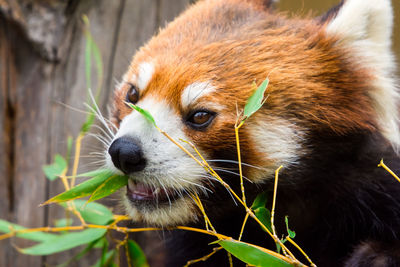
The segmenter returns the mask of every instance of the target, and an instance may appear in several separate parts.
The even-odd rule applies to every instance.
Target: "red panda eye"
[[[139,98],[139,94],[137,89],[135,85],[131,84],[130,83],[130,87],[127,93],[126,97],[126,101],[132,103],[132,104],[136,104],[138,102]]]
[[[211,122],[215,116],[215,113],[207,111],[196,111],[191,115],[187,121],[188,121],[189,125],[193,127],[194,128],[198,129],[207,127]]]

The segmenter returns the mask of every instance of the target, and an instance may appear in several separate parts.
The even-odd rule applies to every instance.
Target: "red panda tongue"
[[[148,187],[143,184],[134,184],[134,182],[130,180],[129,179],[128,186],[128,193],[133,199],[138,200],[148,200],[153,199],[155,194],[151,187]]]
[[[148,200],[163,200],[167,199],[167,192],[163,189],[158,188],[156,189],[141,183],[135,183],[133,180],[129,179],[127,188],[127,192],[128,198],[135,201]]]

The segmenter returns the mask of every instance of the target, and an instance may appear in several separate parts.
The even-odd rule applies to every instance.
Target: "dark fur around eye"
[[[215,117],[216,113],[211,111],[205,110],[197,110],[190,113],[186,120],[186,123],[192,128],[198,130],[202,130],[209,126]]]

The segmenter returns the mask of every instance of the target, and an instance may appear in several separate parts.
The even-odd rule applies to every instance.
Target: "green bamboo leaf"
[[[92,65],[91,67],[92,59],[91,61],[92,51],[91,53],[92,47],[92,40],[89,29],[90,27],[90,25],[88,17],[85,14],[82,18],[85,25],[85,34],[86,38],[85,51],[85,74],[87,86],[88,89],[91,88],[91,73]]]
[[[111,171],[107,172],[102,172],[98,175],[80,184],[79,184],[71,189],[58,195],[54,197],[42,204],[42,205],[46,205],[52,203],[57,203],[64,202],[66,201],[84,197],[89,195],[91,194],[112,175]]]
[[[93,177],[105,174],[110,174],[110,170],[106,169],[96,169],[98,170],[91,171],[76,175],[75,177],[77,178],[82,177]],[[73,177],[69,177],[67,178],[71,178]]]
[[[56,153],[53,164],[45,165],[42,168],[47,178],[52,181],[58,178],[64,171],[67,167],[67,163],[66,161],[61,155],[57,154]]]
[[[73,266],[72,263],[78,261],[89,252],[99,244],[102,245],[103,240],[107,239],[104,237],[103,238],[96,240],[90,243],[82,250],[74,256],[66,261],[66,262],[56,265],[56,267],[64,267]]]
[[[272,232],[271,221],[271,214],[269,210],[264,207],[260,207],[256,209],[255,208],[254,213],[256,216],[270,232]]]
[[[279,243],[275,243],[276,247],[277,254],[278,252],[280,255],[281,251],[281,247]],[[284,243],[282,239],[281,238],[281,242]],[[284,241],[286,241],[285,239]]]
[[[80,200],[75,200],[74,202],[77,209],[81,214],[84,220],[91,223],[101,225],[106,225],[112,221],[113,219],[113,214],[109,208],[99,203],[94,202],[88,203],[86,202],[88,201]]]
[[[295,232],[290,230],[288,224],[288,216],[285,216],[285,222],[287,230],[289,237],[293,239],[294,237],[295,239],[296,234]]]
[[[95,190],[92,195],[88,201],[89,202],[91,202],[105,197],[115,192],[122,187],[128,184],[129,177],[125,176],[117,175],[115,175],[110,177]]]
[[[103,265],[102,262],[102,258],[101,258],[91,267],[111,267],[115,266],[113,262],[116,255],[116,250],[109,250],[105,255]],[[135,265],[134,267],[136,267]]]
[[[106,225],[113,220],[113,215],[110,209],[103,205],[95,202],[87,203],[87,201],[83,200],[76,200],[72,201],[74,202],[76,208],[80,213],[85,221],[93,224],[102,225]],[[64,203],[58,203],[66,209],[67,205],[64,201]]]
[[[105,229],[88,229],[80,232],[74,232],[61,235],[28,248],[23,249],[19,249],[20,253],[31,255],[48,255],[71,249],[85,244],[88,244],[104,236],[107,230]]]
[[[100,266],[105,266],[105,264],[107,260],[106,258],[109,245],[108,240],[107,242],[103,242],[102,253],[100,260]]]
[[[86,39],[85,50],[85,74],[87,86],[87,89],[90,90],[92,89],[92,56],[94,59],[97,75],[97,82],[95,94],[93,101],[97,101],[100,94],[102,85],[103,77],[103,64],[101,54],[99,48],[96,43],[90,31],[90,23],[88,17],[84,15],[83,19],[85,26],[85,31],[84,31]],[[93,124],[95,120],[95,115],[93,111],[89,111],[89,113],[84,124],[82,126],[80,134],[84,134],[88,132]],[[96,109],[96,107],[94,106],[91,108]]]
[[[138,106],[131,103],[126,103],[133,109],[134,109],[143,115],[149,122],[155,126],[156,126],[156,123],[152,115],[148,111],[143,109]]]
[[[251,207],[253,210],[261,207],[265,207],[267,202],[267,197],[268,197],[266,192],[261,192],[263,193],[258,194],[254,201],[253,202]]]
[[[255,266],[268,267],[288,267],[293,265],[287,262],[280,258],[278,258],[280,255],[274,252],[261,247],[238,241],[232,239],[228,240],[219,240],[217,243],[221,245],[227,251],[239,259],[244,262]]]
[[[17,237],[30,240],[41,242],[49,240],[55,237],[57,237],[57,235],[43,232],[32,232],[30,233],[21,233],[16,234]],[[28,229],[22,226],[5,221],[0,219],[0,232],[3,233],[10,233],[12,228],[13,231],[17,230],[23,230]]]
[[[88,111],[90,112],[87,116],[85,123],[82,125],[81,129],[80,134],[84,134],[88,132],[93,124],[95,120],[95,115],[92,111]]]
[[[269,83],[269,79],[267,77],[257,89],[257,87],[254,82],[253,86],[256,88],[256,89],[252,95],[249,98],[244,108],[243,120],[242,121],[246,120],[248,118],[258,110],[260,109],[263,104],[264,98],[264,94],[266,90]]]
[[[67,141],[67,150],[66,157],[65,157],[67,162],[69,162],[71,154],[73,144],[73,140],[72,136],[68,136]]]
[[[146,257],[144,253],[138,244],[132,240],[128,240],[128,244],[127,242],[128,247],[128,251],[131,262],[133,266],[138,267],[149,267]]]
[[[94,248],[99,249],[99,248],[103,248],[104,247],[104,243],[108,243],[107,236],[104,237],[96,242],[94,246]]]
[[[65,218],[57,220],[56,220],[54,224],[56,228],[57,227],[64,227],[71,226],[73,222],[74,221],[70,218]]]
[[[92,41],[92,51],[96,65],[97,77],[97,87],[95,95],[95,99],[98,100],[98,96],[99,97],[102,85],[103,77],[103,63],[100,51],[98,46],[94,40],[93,41],[93,37],[91,37]]]

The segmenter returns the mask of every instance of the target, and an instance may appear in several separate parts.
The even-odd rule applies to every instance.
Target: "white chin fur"
[[[132,205],[128,199],[124,196],[123,201],[127,214],[131,217],[133,221],[142,221],[151,225],[163,227],[181,225],[189,223],[197,220],[197,216],[196,209],[195,205],[192,200],[186,197],[178,199],[172,202],[170,206],[166,205],[162,207],[146,209],[147,208],[141,208],[140,210]]]

